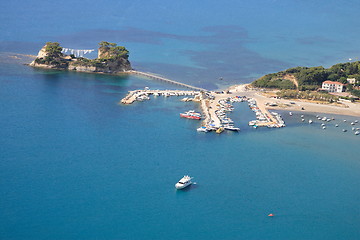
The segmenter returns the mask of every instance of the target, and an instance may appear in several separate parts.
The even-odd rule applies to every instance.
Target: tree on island
[[[129,52],[125,47],[121,46],[117,46],[117,44],[115,43],[111,43],[104,41],[103,41],[99,43],[99,51],[98,58],[101,59],[116,59],[123,58],[128,59],[129,55],[128,56]]]
[[[54,58],[56,58],[62,56],[61,50],[62,52],[62,47],[59,46],[61,45],[57,42],[47,42],[46,45],[45,49],[47,53],[47,56]]]
[[[72,54],[69,56],[62,54],[62,48],[59,43],[55,42],[47,42],[45,46],[41,50],[38,56],[32,64],[33,66],[40,65],[48,65],[47,67],[55,68],[60,69],[69,69],[74,70],[81,69],[81,71],[101,72],[110,73],[122,72],[124,71],[131,70],[131,65],[128,59],[129,55],[129,51],[125,47],[121,46],[117,46],[117,44],[104,41],[99,43],[99,47],[98,58],[94,59],[89,59],[81,57],[76,57]]]
[[[52,65],[61,68],[65,68],[68,66],[68,62],[63,58],[63,54],[61,53],[62,49],[62,48],[59,43],[55,42],[47,42],[44,48],[45,52],[45,54],[41,57],[35,59],[35,63],[39,64],[43,64]]]

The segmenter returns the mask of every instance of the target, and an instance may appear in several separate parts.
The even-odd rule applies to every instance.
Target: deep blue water
[[[293,116],[283,113],[287,127],[282,129],[251,129],[246,123],[255,116],[244,102],[235,104],[236,109],[231,116],[242,129],[241,133],[202,134],[195,131],[200,122],[179,118],[179,112],[199,107],[193,103],[183,103],[177,98],[154,98],[149,101],[126,106],[116,104],[129,89],[147,86],[154,88],[172,88],[173,86],[138,78],[37,70],[21,65],[2,65],[0,70],[0,91],[1,127],[0,150],[1,154],[0,169],[1,208],[0,215],[0,239],[356,239],[360,236],[359,223],[360,174],[359,147],[360,138],[352,133],[350,124],[342,121],[343,117],[336,116],[326,130],[322,130],[319,122],[309,125],[300,121],[300,113]],[[184,174],[191,174],[197,183],[185,191],[175,191],[174,184]],[[347,128],[350,132],[342,133],[341,128]],[[275,218],[266,217],[270,213],[275,213]],[[334,127],[334,123],[341,123],[339,128]],[[307,114],[306,119],[315,117]],[[344,117],[350,121],[356,118]]]
[[[280,129],[251,129],[246,123],[256,117],[245,103],[237,103],[231,117],[242,130],[240,133],[202,134],[195,131],[200,122],[179,118],[179,112],[200,108],[196,103],[183,103],[177,97],[165,98],[161,97],[129,106],[117,104],[127,91],[144,87],[170,89],[175,86],[132,76],[117,76],[38,70],[20,64],[9,64],[5,52],[35,54],[48,41],[58,41],[65,47],[85,49],[96,48],[98,42],[104,40],[124,45],[130,50],[130,60],[135,68],[160,74],[187,83],[212,89],[236,83],[246,83],[264,74],[296,66],[326,66],[356,58],[360,55],[357,40],[360,36],[358,20],[360,1],[312,1],[258,0],[249,2],[239,1],[111,1],[27,1],[16,0],[0,2],[0,202],[0,239],[64,239],[283,239],[289,240],[316,239],[332,240],[343,239],[355,240],[360,238],[360,148],[360,137],[353,134],[349,123],[354,117],[334,116],[336,120],[329,123],[326,130],[321,129],[320,122],[309,124],[300,122],[300,112],[291,117],[282,111],[287,127]],[[176,191],[174,185],[185,173],[194,176],[197,183],[185,191]],[[304,115],[306,119],[315,118],[316,113]],[[266,217],[274,212],[275,218]]]
[[[358,19],[358,12],[360,8],[360,2],[356,0],[341,1],[337,0],[306,0],[302,1],[270,0],[239,1],[233,0],[224,2],[215,0],[201,1],[179,1],[105,0],[100,2],[92,0],[78,1],[65,0],[60,2],[37,0],[30,1],[15,0],[0,2],[0,52],[11,52],[36,54],[46,41],[58,41],[62,47],[84,49],[97,49],[97,43],[104,40],[126,46],[130,52],[130,59],[135,68],[165,75],[171,78],[200,86],[214,89],[220,86],[249,82],[265,74],[296,66],[317,66],[322,65],[326,67],[351,59],[358,60],[360,52],[356,39],[360,38]],[[219,77],[223,77],[224,81],[218,81]]]

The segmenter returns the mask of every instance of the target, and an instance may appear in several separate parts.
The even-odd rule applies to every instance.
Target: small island
[[[129,55],[129,51],[125,47],[121,46],[117,46],[117,44],[103,41],[99,43],[98,53],[98,57],[94,59],[90,59],[82,57],[75,57],[75,54],[65,55],[62,51],[63,49],[58,42],[47,42],[45,46],[40,50],[36,58],[30,65],[34,67],[47,68],[62,70],[67,70],[83,72],[106,73],[119,73],[131,70],[131,65],[128,59]]]

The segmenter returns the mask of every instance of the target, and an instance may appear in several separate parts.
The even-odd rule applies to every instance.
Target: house
[[[330,81],[328,80],[329,81],[324,81],[322,84],[322,89],[327,91],[330,92],[343,92],[345,89],[344,84],[343,84],[339,82]]]
[[[347,78],[347,82],[350,84],[355,84],[356,83],[356,79],[354,78]]]

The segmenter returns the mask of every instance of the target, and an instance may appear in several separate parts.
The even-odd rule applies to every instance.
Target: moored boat
[[[224,126],[224,129],[232,131],[240,131],[240,128],[229,125],[225,125],[227,126]]]
[[[217,129],[216,132],[217,133],[219,134],[223,132],[225,130],[223,129],[225,128],[221,127]]]
[[[180,113],[180,117],[199,120],[201,119],[201,114],[194,111],[195,110],[191,110],[189,111],[188,111],[184,113]]]
[[[182,189],[192,184],[192,177],[188,176],[189,175],[184,175],[184,177],[179,180],[175,185],[175,188],[178,189]]]
[[[210,130],[208,128],[203,126],[204,127],[201,127],[197,128],[197,131],[200,132],[207,132]]]

